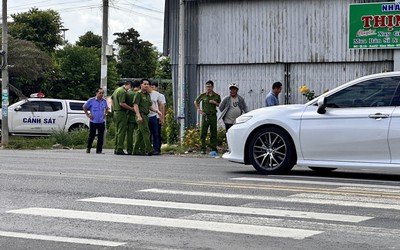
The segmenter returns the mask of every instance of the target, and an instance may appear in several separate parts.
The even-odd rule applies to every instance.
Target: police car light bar
[[[45,96],[45,94],[41,92],[37,93],[34,93],[29,96],[32,98],[44,98]]]

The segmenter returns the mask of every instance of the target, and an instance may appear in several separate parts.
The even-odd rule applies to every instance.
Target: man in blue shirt
[[[83,105],[83,109],[86,115],[90,120],[89,132],[89,136],[87,146],[86,153],[90,153],[90,152],[97,130],[98,138],[96,149],[96,154],[101,154],[102,152],[103,143],[105,127],[105,114],[111,111],[110,110],[107,104],[107,101],[103,98],[104,94],[104,90],[101,88],[96,89],[96,96],[91,98]]]
[[[271,106],[279,105],[279,101],[278,96],[282,89],[282,83],[280,82],[274,82],[272,86],[272,90],[268,93],[265,100],[266,104],[266,107]]]

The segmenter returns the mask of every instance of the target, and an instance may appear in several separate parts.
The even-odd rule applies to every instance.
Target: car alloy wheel
[[[250,160],[254,168],[259,172],[263,174],[280,174],[288,171],[294,166],[295,160],[293,146],[289,137],[285,132],[280,129],[271,127],[272,128],[264,128],[255,134],[252,139],[249,146],[249,154]]]

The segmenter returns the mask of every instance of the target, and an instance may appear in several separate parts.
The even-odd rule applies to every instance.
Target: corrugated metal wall
[[[290,64],[290,94],[289,103],[303,103],[307,102],[306,98],[299,92],[299,88],[303,85],[306,85],[318,95],[322,93],[326,90],[332,89],[340,85],[356,78],[375,73],[380,73],[386,70],[393,71],[393,62],[369,62],[347,63],[321,63],[313,64],[309,63],[305,64]]]
[[[270,90],[273,82],[278,81],[284,82],[285,69],[284,64],[265,64],[263,65],[201,65],[199,68],[199,84],[197,88],[198,93],[204,92],[205,88],[204,83],[209,80],[213,80],[215,84],[214,90],[223,97],[229,94],[228,85],[232,82],[238,83],[240,87],[239,94],[244,97],[250,109],[257,109],[265,106],[265,96]],[[284,86],[279,98],[281,104],[285,104],[285,95],[288,95],[288,103],[304,103],[308,100],[298,91],[302,85],[306,85],[318,95],[322,93],[326,90],[332,89],[344,83],[362,76],[374,73],[379,73],[387,69],[391,70],[392,66],[391,62],[368,62],[366,63],[325,63],[288,64],[289,74],[290,72],[288,86]],[[285,93],[285,89],[290,90]]]
[[[254,0],[250,1],[236,0],[187,0],[186,5],[186,65],[185,69],[187,90],[186,97],[187,108],[186,119],[187,124],[193,124],[197,114],[193,107],[193,101],[198,94],[204,91],[204,83],[208,80],[213,80],[216,84],[215,88],[223,97],[229,93],[227,87],[230,82],[237,82],[241,85],[239,93],[245,97],[251,109],[263,107],[265,95],[270,89],[273,82],[278,80],[284,83],[285,69],[289,72],[287,103],[305,103],[305,99],[298,91],[300,86],[306,84],[318,94],[327,89],[331,89],[343,83],[364,75],[381,72],[385,69],[393,69],[393,50],[351,50],[347,48],[348,16],[348,6],[352,3],[377,2],[387,2],[383,0]],[[174,89],[177,89],[179,0],[166,0],[166,12],[165,21],[169,23],[166,31],[164,53],[170,53],[173,73]],[[280,97],[281,104],[285,102],[284,92]]]
[[[186,103],[185,116],[190,125],[196,112],[196,111],[193,105],[193,101],[198,94],[197,91],[197,87],[199,84],[197,76],[198,76],[197,70],[198,62],[198,33],[198,1],[192,0],[186,0],[185,4],[186,8],[185,24],[188,26],[185,29],[185,82],[186,90],[185,97]],[[165,12],[164,21],[169,25],[165,25],[164,44],[164,55],[169,55],[171,59],[171,65],[173,85],[175,116],[181,115],[177,113],[178,102],[177,98],[178,86],[178,76],[179,46],[179,0],[165,0]]]
[[[209,80],[213,80],[215,84],[214,90],[221,95],[222,98],[230,93],[228,88],[230,83],[234,82],[239,84],[239,95],[243,96],[250,109],[254,109],[264,107],[266,94],[270,91],[272,83],[276,81],[280,81],[283,82],[284,70],[284,64],[266,64],[262,65],[208,65],[201,65],[199,68],[199,79],[200,83],[198,87],[198,93],[204,92],[205,88],[204,83]],[[279,98],[281,103],[284,103],[284,90]]]
[[[229,64],[252,63],[299,62],[332,62],[355,61],[375,61],[392,60],[392,50],[348,50],[348,12],[349,4],[356,2],[352,0],[303,0],[299,1],[291,0],[281,0],[279,1],[202,1],[199,5],[199,64]]]

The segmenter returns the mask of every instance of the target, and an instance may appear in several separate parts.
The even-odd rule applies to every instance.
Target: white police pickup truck
[[[32,136],[48,135],[55,131],[63,130],[64,131],[70,131],[77,128],[84,127],[89,127],[90,120],[85,114],[82,108],[85,101],[42,98],[27,98],[9,106],[8,111],[8,122],[9,132],[11,135]]]

